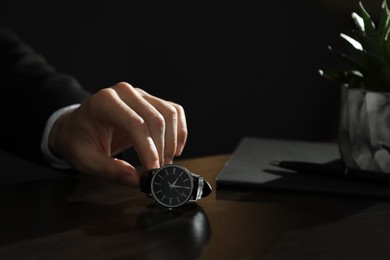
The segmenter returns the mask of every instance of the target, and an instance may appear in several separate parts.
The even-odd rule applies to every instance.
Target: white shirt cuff
[[[66,161],[56,156],[50,151],[49,144],[49,138],[51,130],[54,124],[59,117],[65,113],[71,110],[77,109],[80,105],[81,104],[72,104],[74,105],[67,106],[60,109],[59,109],[52,114],[47,121],[45,126],[44,131],[41,142],[41,150],[45,159],[49,164],[51,166],[55,168],[62,169],[69,169],[72,167]]]

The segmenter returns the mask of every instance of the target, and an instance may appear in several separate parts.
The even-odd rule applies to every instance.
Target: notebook
[[[217,189],[233,189],[237,188],[249,190],[260,190],[267,189],[288,191],[309,192],[316,192],[337,194],[367,196],[373,197],[390,198],[390,184],[370,183],[316,175],[302,174],[269,165],[272,160],[291,160],[321,163],[328,163],[341,162],[338,147],[336,143],[328,143],[304,141],[292,140],[285,140],[250,137],[243,137],[239,143],[227,162],[219,173],[216,178]]]

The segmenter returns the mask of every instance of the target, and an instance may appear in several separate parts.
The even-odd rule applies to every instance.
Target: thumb
[[[89,152],[89,159],[87,160],[89,164],[84,166],[87,168],[84,172],[100,177],[112,183],[114,183],[135,188],[139,188],[139,176],[137,171],[134,166],[123,160],[111,157],[98,151]]]

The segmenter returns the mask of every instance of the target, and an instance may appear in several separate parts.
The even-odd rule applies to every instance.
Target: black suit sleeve
[[[76,79],[68,75],[57,72],[45,59],[17,37],[14,33],[0,26],[0,114],[1,118],[0,131],[0,148],[30,159],[34,161],[44,162],[40,149],[40,143],[45,124],[49,116],[56,110],[62,107],[73,104],[82,102],[91,94],[82,88]]]

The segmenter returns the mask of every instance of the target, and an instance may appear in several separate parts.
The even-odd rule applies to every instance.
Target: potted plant
[[[342,88],[339,142],[340,151],[342,158],[348,167],[358,168],[368,170],[385,172],[390,173],[390,12],[386,0],[382,4],[378,22],[376,24],[361,2],[359,2],[359,13],[352,12],[352,17],[357,28],[348,35],[341,33],[340,35],[348,44],[348,50],[343,52],[329,47],[330,51],[345,62],[339,67],[327,68],[319,70],[320,74],[327,79],[337,82]]]

